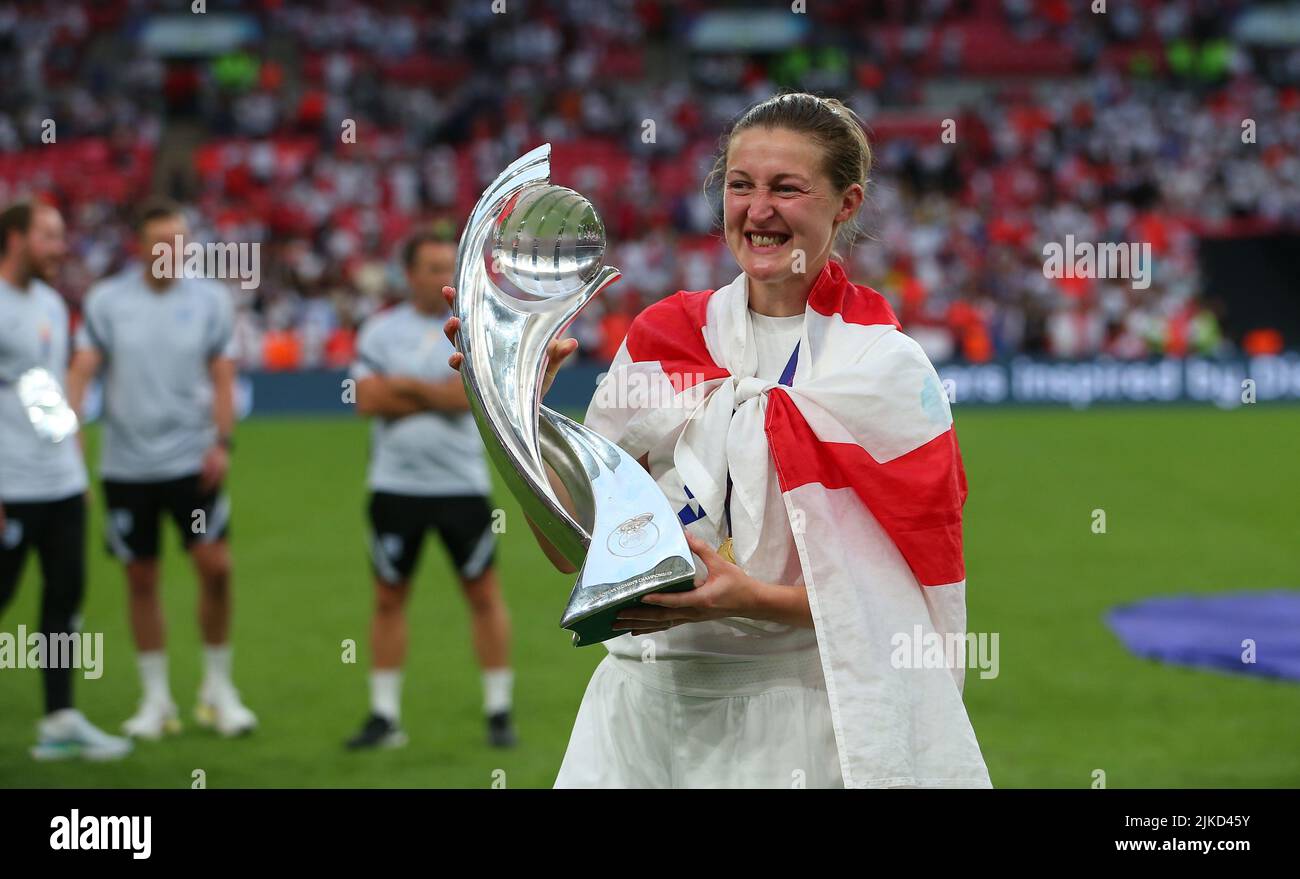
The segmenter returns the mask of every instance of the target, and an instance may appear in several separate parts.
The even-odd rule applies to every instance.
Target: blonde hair
[[[872,162],[872,152],[861,117],[836,98],[824,98],[808,93],[795,92],[776,95],[750,107],[732,125],[722,139],[714,164],[705,182],[706,192],[716,186],[725,174],[731,140],[740,132],[751,128],[784,129],[807,135],[813,139],[823,151],[823,170],[837,193],[842,193],[855,183],[866,189]],[[838,245],[852,243],[862,232],[857,215],[840,224],[836,232],[835,256],[839,256]]]

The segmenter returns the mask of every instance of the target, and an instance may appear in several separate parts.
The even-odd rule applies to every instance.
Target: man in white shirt
[[[138,228],[142,262],[98,284],[88,293],[69,379],[69,401],[78,409],[90,380],[102,371],[104,386],[104,427],[100,469],[107,507],[106,534],[109,550],[123,563],[129,587],[130,616],[143,692],[139,710],[122,726],[129,735],[153,740],[181,728],[168,680],[164,622],[159,594],[159,520],[164,515],[173,520],[195,567],[200,587],[199,615],[204,647],[204,674],[195,711],[197,722],[230,737],[252,731],[258,721],[242,703],[231,679],[231,561],[228,542],[231,503],[223,488],[231,451],[234,416],[233,302],[223,284],[207,278],[177,277],[158,269],[172,260],[157,259],[156,245],[176,246],[190,238],[186,222],[178,206],[161,202],[145,207]]]
[[[451,280],[457,247],[427,232],[412,237],[402,251],[411,300],[370,318],[360,331],[353,369],[358,414],[373,416],[368,479],[371,557],[375,575],[376,607],[372,628],[371,713],[359,733],[346,743],[352,749],[401,745],[407,740],[400,727],[400,678],[406,647],[404,607],[426,532],[436,531],[450,555],[471,610],[474,643],[482,673],[489,744],[507,748],[516,742],[510,716],[513,675],[509,665],[509,618],[494,569],[495,535],[485,452],[460,377],[446,362],[453,347],[442,331],[447,309],[440,290]]]
[[[85,580],[84,548],[86,472],[77,441],[72,435],[40,435],[17,389],[21,378],[37,369],[61,383],[68,358],[68,314],[62,299],[50,286],[67,251],[62,218],[53,207],[20,202],[0,212],[0,612],[15,594],[29,549],[38,555],[43,581],[40,631],[47,644],[42,675],[46,716],[38,725],[39,740],[31,755],[39,761],[75,757],[96,760],[119,759],[131,751],[131,741],[104,734],[72,706],[72,668],[60,665],[50,647],[59,638],[77,637]]]

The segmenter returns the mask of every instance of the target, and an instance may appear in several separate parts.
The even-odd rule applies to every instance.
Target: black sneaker
[[[377,748],[395,748],[405,746],[408,740],[406,734],[392,721],[380,715],[372,713],[367,719],[359,733],[345,743],[345,747],[350,750]]]
[[[488,731],[488,742],[490,746],[500,748],[510,748],[516,746],[517,738],[511,723],[509,712],[504,711],[495,714],[489,715],[487,719]]]

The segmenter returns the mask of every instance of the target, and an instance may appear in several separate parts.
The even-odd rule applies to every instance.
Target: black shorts
[[[187,551],[198,544],[217,542],[228,538],[230,526],[230,504],[228,496],[220,489],[204,491],[200,488],[198,473],[174,479],[154,482],[131,482],[107,480],[103,483],[107,509],[105,528],[108,551],[123,562],[157,559],[159,550],[160,516],[165,512],[176,525]]]
[[[489,569],[495,558],[495,537],[492,511],[485,496],[413,496],[374,491],[369,500],[368,513],[371,528],[370,545],[372,569],[378,579],[391,583],[408,580],[417,565],[426,531],[436,530],[448,552],[459,575],[465,579],[476,579]]]

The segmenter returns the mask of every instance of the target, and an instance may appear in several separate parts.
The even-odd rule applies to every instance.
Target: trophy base
[[[620,635],[629,633],[626,629],[614,629],[613,625],[618,614],[627,607],[639,605],[643,596],[660,592],[684,592],[695,588],[695,576],[692,570],[682,571],[678,568],[667,580],[656,583],[643,584],[639,588],[631,584],[616,584],[591,590],[608,594],[612,601],[594,606],[585,601],[576,608],[573,601],[561,622],[561,627],[572,631],[573,646],[580,647],[604,642]]]

